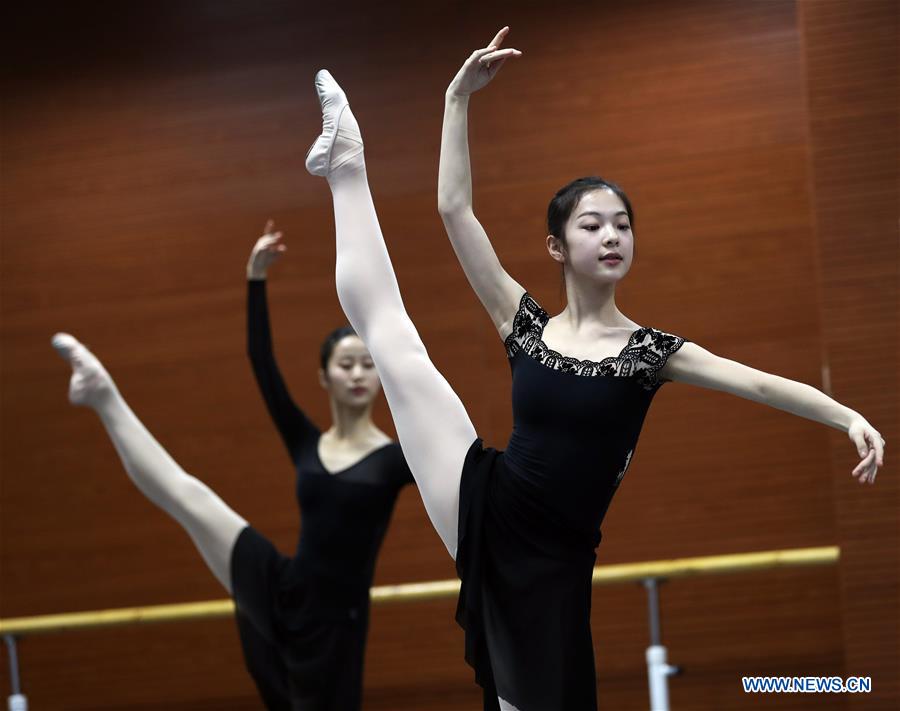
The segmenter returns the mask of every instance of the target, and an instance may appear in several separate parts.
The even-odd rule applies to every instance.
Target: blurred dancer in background
[[[270,266],[285,249],[281,235],[270,222],[252,250],[248,265],[248,353],[263,397],[296,469],[296,496],[302,512],[302,528],[294,555],[285,556],[200,480],[184,471],[151,435],[128,406],[99,360],[70,334],[54,335],[53,346],[74,368],[69,391],[70,402],[94,409],[107,431],[129,476],[141,492],[183,526],[217,579],[235,600],[237,621],[247,667],[267,708],[325,711],[351,711],[361,706],[364,651],[368,625],[369,595],[376,560],[399,490],[413,480],[399,447],[372,422],[371,411],[381,385],[371,356],[350,327],[337,328],[322,344],[319,381],[330,397],[333,424],[322,433],[291,399],[274,359],[264,283]]]

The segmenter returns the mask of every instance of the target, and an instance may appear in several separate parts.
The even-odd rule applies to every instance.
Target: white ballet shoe
[[[310,148],[307,154],[305,164],[307,169],[311,174],[325,177],[363,152],[363,142],[355,119],[349,108],[349,103],[345,93],[327,70],[320,70],[316,75],[315,84],[322,110],[323,120],[322,132]]]
[[[69,386],[69,400],[74,405],[97,405],[102,398],[114,391],[114,385],[110,376],[97,358],[87,348],[71,335],[66,333],[56,333],[50,341],[53,347],[61,357],[69,363],[73,371]]]

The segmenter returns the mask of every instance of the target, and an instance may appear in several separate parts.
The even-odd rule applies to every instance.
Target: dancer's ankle
[[[338,164],[332,163],[331,167],[326,179],[330,185],[347,180],[352,180],[360,178],[366,180],[366,167],[364,157],[364,153],[360,152],[344,162]]]

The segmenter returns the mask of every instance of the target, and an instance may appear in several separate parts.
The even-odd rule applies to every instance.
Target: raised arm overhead
[[[508,58],[520,56],[521,51],[511,48],[499,48],[510,28],[504,27],[496,35],[489,45],[472,53],[449,85],[446,96],[440,158],[438,188],[438,208],[456,254],[471,285],[503,338],[510,332],[512,320],[524,290],[502,267],[484,229],[473,213],[471,172],[467,132],[467,109],[470,95],[488,84],[494,77]]]

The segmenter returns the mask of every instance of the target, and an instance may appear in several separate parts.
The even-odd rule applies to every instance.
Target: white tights
[[[138,419],[117,391],[107,405],[97,411],[114,445],[129,476],[140,491],[151,501],[175,519],[188,533],[210,570],[228,592],[232,594],[230,568],[231,552],[239,533],[249,524],[229,507],[205,484],[182,469],[161,446]]]
[[[378,370],[406,460],[415,478],[427,512],[434,526],[452,557],[456,556],[460,476],[465,455],[477,435],[461,401],[431,361],[413,323],[406,312],[379,225],[367,180],[363,153],[359,154],[328,175],[334,202],[336,237],[336,281],[339,300],[348,319],[369,350]]]
[[[231,595],[230,561],[232,549],[239,534],[247,525],[247,521],[232,510],[207,486],[183,470],[151,435],[123,399],[111,378],[98,359],[80,343],[66,334],[56,334],[53,345],[74,369],[70,383],[70,400],[75,404],[91,407],[99,416],[129,476],[138,489],[151,501],[175,519],[186,530],[214,575]]]

